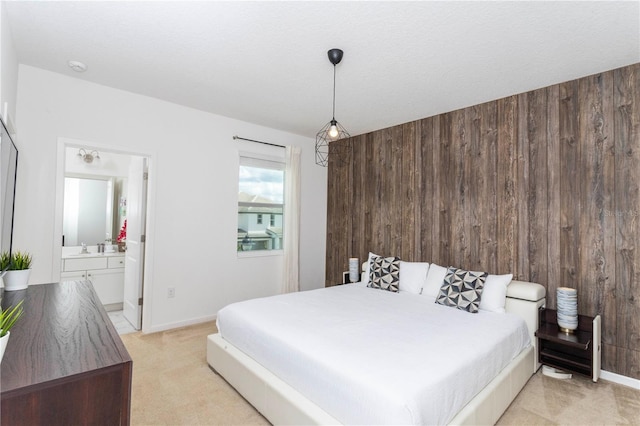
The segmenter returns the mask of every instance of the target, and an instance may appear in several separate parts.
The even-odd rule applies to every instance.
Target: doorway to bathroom
[[[145,254],[148,249],[146,239],[147,195],[150,157],[143,154],[118,150],[89,143],[61,138],[58,145],[58,176],[60,181],[57,186],[54,255],[54,268],[59,265],[59,271],[53,270],[54,279],[59,273],[60,280],[85,280],[90,281],[118,331],[122,333],[142,329]]]

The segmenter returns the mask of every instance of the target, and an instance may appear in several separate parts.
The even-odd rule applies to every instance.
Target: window
[[[237,252],[255,251],[282,250],[283,243],[284,167],[284,159],[262,158],[241,154],[239,171],[238,214]],[[264,218],[265,214],[269,217],[268,226]]]

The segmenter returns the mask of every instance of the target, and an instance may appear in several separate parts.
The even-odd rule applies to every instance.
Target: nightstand
[[[335,285],[350,284],[351,284],[351,282],[349,278],[349,273],[350,272],[346,271],[341,275],[343,276],[342,283],[338,283]]]
[[[599,314],[594,317],[578,315],[578,327],[574,333],[568,334],[560,331],[557,322],[557,310],[541,308],[539,315],[539,327],[535,334],[538,339],[538,359],[541,364],[573,372],[591,377],[596,383],[600,375],[601,357],[601,318]]]

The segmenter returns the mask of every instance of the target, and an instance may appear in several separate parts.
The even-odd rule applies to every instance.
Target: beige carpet
[[[230,386],[210,369],[206,361],[206,335],[216,332],[215,323],[210,322],[194,326],[163,332],[145,335],[140,332],[121,336],[123,341],[133,360],[133,378],[131,412],[131,425],[269,425],[266,420]]]
[[[134,362],[131,420],[131,425],[264,425],[269,423],[229,385],[209,368],[206,362],[206,335],[216,332],[215,324],[210,322],[190,327],[147,335],[136,333],[121,336]],[[557,380],[536,373],[499,421],[499,425],[541,425],[545,424],[586,425],[640,424],[640,391],[601,380],[596,384],[586,378],[575,376],[570,380]]]

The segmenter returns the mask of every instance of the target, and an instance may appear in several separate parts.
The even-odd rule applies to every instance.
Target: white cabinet
[[[123,298],[124,289],[124,255],[109,256],[101,255],[97,255],[93,257],[88,256],[68,258],[63,259],[61,277],[61,281],[76,281],[87,280],[91,281],[96,292],[103,305],[123,304]]]

